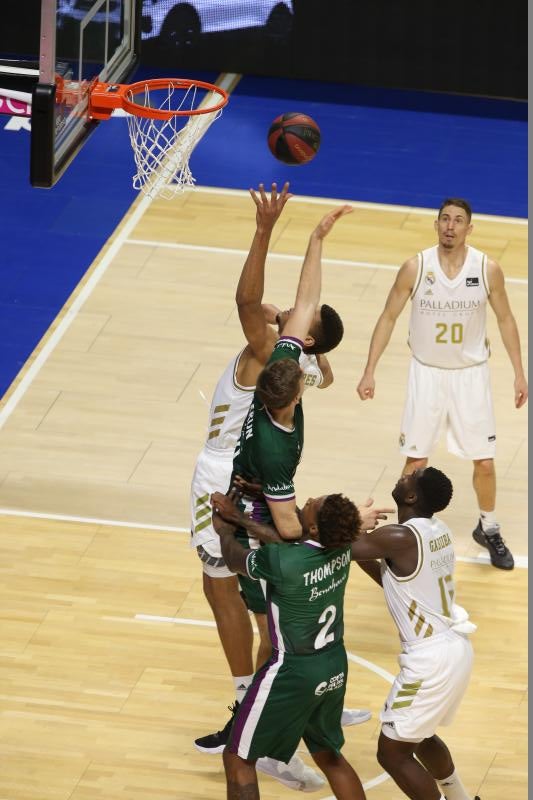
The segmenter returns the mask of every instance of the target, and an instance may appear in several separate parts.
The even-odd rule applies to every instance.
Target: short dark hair
[[[297,395],[300,389],[300,381],[303,374],[298,362],[292,359],[284,358],[270,363],[262,370],[257,379],[256,392],[262,404],[270,409],[279,409],[289,405]]]
[[[461,198],[445,198],[441,204],[438,213],[438,218],[440,218],[444,208],[451,205],[459,207],[463,209],[466,213],[468,218],[468,222],[472,221],[471,220],[472,214],[472,210],[470,204],[465,199]]]
[[[340,548],[351,544],[358,536],[361,525],[361,518],[357,508],[353,502],[341,494],[331,494],[326,497],[317,515],[317,522],[320,543],[327,549]]]
[[[310,332],[315,340],[313,346],[304,348],[305,352],[309,354],[324,354],[334,349],[341,342],[344,332],[344,328],[342,320],[337,311],[327,304],[322,304],[320,311],[320,322],[315,329]]]
[[[453,486],[449,478],[441,471],[433,467],[428,467],[417,477],[418,501],[418,505],[431,515],[446,508],[450,502],[453,494]]]

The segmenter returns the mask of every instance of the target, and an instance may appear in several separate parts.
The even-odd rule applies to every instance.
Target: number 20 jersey
[[[464,368],[485,362],[490,355],[486,331],[486,307],[488,295],[487,256],[469,245],[464,264],[459,274],[453,279],[448,278],[440,266],[438,255],[438,245],[418,253],[418,271],[411,297],[412,302],[409,329],[409,345],[415,358],[424,365],[449,369]]]

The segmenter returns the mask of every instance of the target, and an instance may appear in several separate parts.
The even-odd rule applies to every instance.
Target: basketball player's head
[[[344,327],[340,316],[330,305],[323,304],[316,310],[314,318],[308,333],[304,341],[304,351],[308,354],[324,354],[334,349],[341,342],[344,332]],[[288,319],[292,313],[293,309],[279,312],[277,316],[278,331],[281,335]]]
[[[285,358],[270,363],[262,370],[257,379],[256,392],[261,403],[270,410],[279,410],[298,403],[303,393],[303,372],[298,363],[292,359]]]
[[[438,237],[440,246],[449,251],[455,249],[464,245],[466,238],[471,232],[473,227],[471,223],[472,211],[468,202],[461,198],[446,198],[442,203],[439,209],[438,217],[434,224]]]
[[[410,474],[402,476],[397,483],[392,493],[393,497],[399,508],[410,507],[424,517],[429,517],[447,507],[451,500],[453,493],[453,487],[449,478],[441,471],[433,467],[416,470]]]
[[[325,549],[345,548],[358,537],[361,525],[361,519],[357,508],[354,503],[341,494],[332,494],[309,499],[299,513],[304,536],[319,541]]]

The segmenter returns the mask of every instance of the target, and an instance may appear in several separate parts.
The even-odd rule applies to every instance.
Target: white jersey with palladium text
[[[208,429],[205,447],[210,451],[215,450],[218,454],[227,453],[229,457],[233,457],[235,446],[239,438],[242,426],[252,400],[255,387],[243,387],[237,381],[236,374],[242,350],[228,365],[218,382],[214,392],[210,408]],[[315,356],[302,353],[300,360],[300,365],[304,372],[304,388],[311,386],[320,386],[323,376]]]
[[[405,524],[415,535],[418,547],[418,560],[416,568],[410,576],[400,577],[392,572],[383,558],[381,562],[381,576],[386,601],[390,612],[398,628],[401,641],[410,644],[424,640],[429,642],[432,637],[451,629],[464,633],[474,632],[475,626],[467,622],[468,616],[465,611],[454,603],[455,594],[454,579],[455,556],[450,529],[440,520],[434,518],[412,518]]]
[[[415,358],[424,365],[450,369],[464,368],[485,362],[490,354],[488,341],[486,337],[486,307],[488,295],[487,256],[473,247],[468,246],[465,262],[459,274],[453,279],[447,277],[440,265],[438,255],[438,247],[434,246],[418,254],[418,272],[411,298],[412,302],[409,330],[409,345]]]

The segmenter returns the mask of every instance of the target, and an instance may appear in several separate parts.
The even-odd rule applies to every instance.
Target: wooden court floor
[[[3,750],[0,797],[12,800],[148,798],[224,798],[222,760],[195,752],[192,739],[222,725],[233,692],[201,589],[201,566],[188,544],[188,490],[193,464],[203,440],[211,392],[222,368],[242,344],[232,296],[254,228],[254,208],[245,193],[201,190],[169,202],[136,203],[7,394],[0,409],[0,543],[2,548],[0,741]],[[475,674],[455,725],[445,734],[467,786],[484,800],[526,798],[527,435],[525,410],[514,411],[511,370],[490,311],[494,395],[498,427],[498,508],[504,535],[521,565],[509,574],[492,569],[469,535],[477,519],[469,464],[451,458],[441,446],[433,459],[455,482],[454,500],[446,515],[457,541],[459,599],[477,623]],[[338,225],[325,244],[323,299],[338,308],[345,322],[346,338],[331,358],[336,378],[331,390],[306,394],[306,448],[297,479],[298,498],[340,490],[359,501],[370,495],[386,504],[402,463],[396,448],[408,359],[405,312],[378,369],[376,400],[362,404],[355,395],[371,332],[399,263],[434,240],[431,216],[423,211],[360,205]],[[347,705],[372,708],[373,721],[346,731],[346,753],[368,786],[369,799],[403,797],[383,775],[374,758],[378,729],[376,718],[396,668],[397,640],[378,589],[354,567],[347,598],[347,648],[353,655]],[[265,297],[284,307],[291,304],[308,232],[334,202],[294,198],[287,207],[273,236]],[[526,348],[526,226],[519,221],[477,220],[471,242],[499,260],[509,278],[508,291]],[[261,781],[264,798],[289,798],[292,792],[264,776]]]

